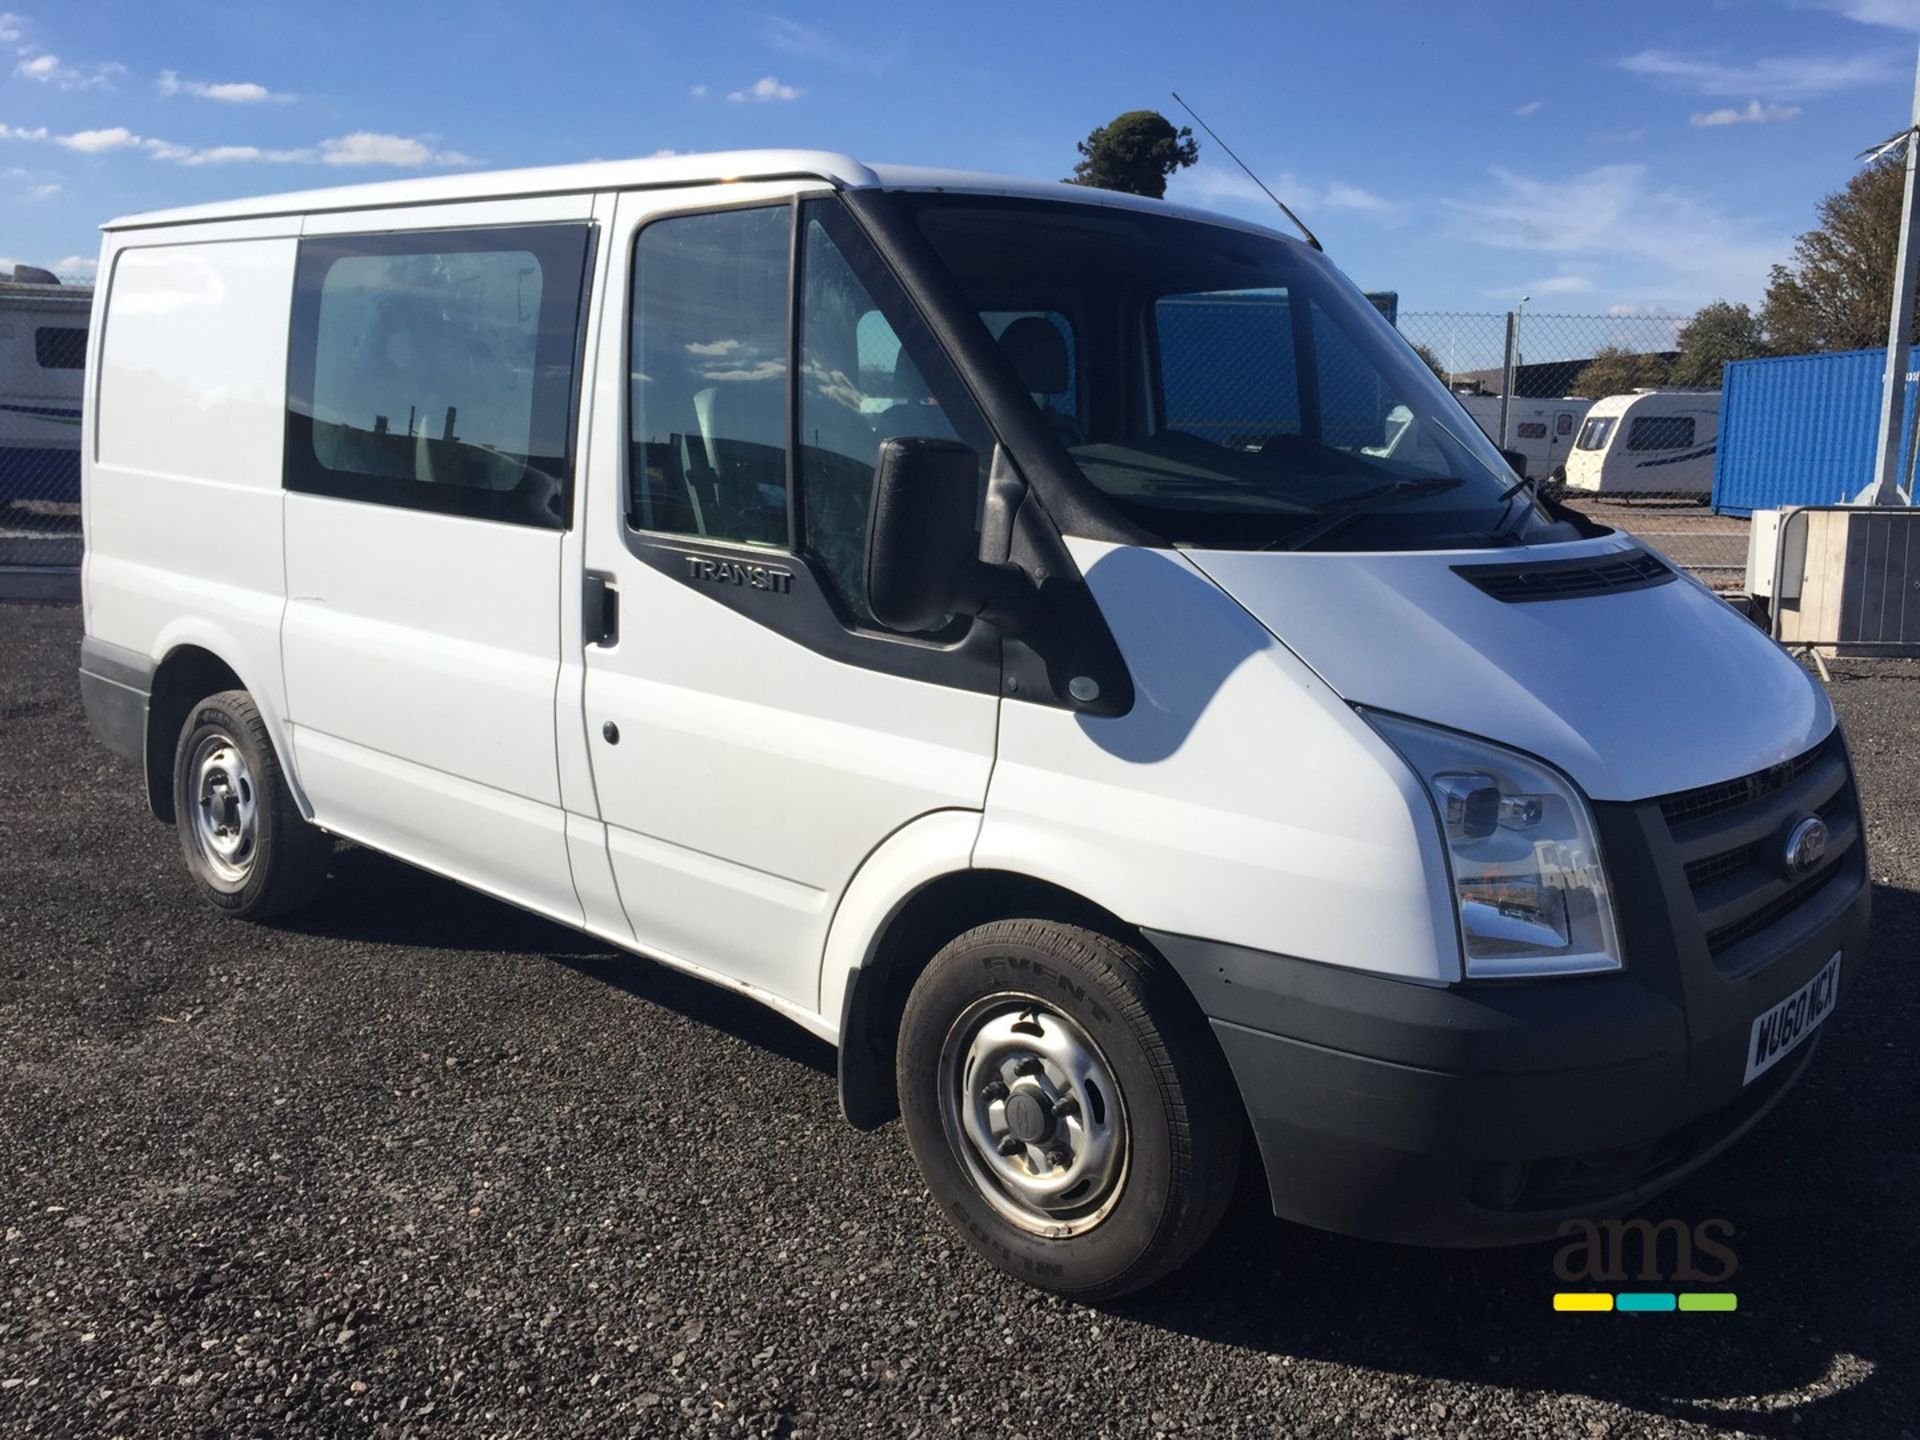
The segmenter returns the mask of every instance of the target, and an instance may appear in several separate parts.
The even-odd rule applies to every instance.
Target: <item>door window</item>
[[[665,218],[645,226],[636,243],[632,291],[629,520],[636,529],[782,548],[789,544],[787,488],[788,336],[791,206],[781,205]]]
[[[1569,413],[1563,412],[1557,415],[1555,423],[1555,432],[1557,436],[1566,436],[1572,432],[1574,417]]]
[[[301,242],[296,276],[284,476],[290,490],[549,528],[565,528],[570,517],[575,381],[590,230],[583,224],[321,238]]]

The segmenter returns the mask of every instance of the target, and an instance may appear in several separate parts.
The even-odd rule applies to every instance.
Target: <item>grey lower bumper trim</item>
[[[118,756],[144,768],[147,718],[154,664],[139,652],[88,637],[83,639],[79,675],[83,705],[92,734]]]

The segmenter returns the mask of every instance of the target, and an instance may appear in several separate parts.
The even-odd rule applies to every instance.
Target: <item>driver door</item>
[[[618,627],[597,625],[583,645],[583,713],[596,802],[620,903],[642,950],[743,983],[800,1011],[817,1012],[819,960],[836,902],[863,859],[895,830],[932,810],[981,810],[994,754],[1000,675],[999,636],[980,621],[956,620],[940,635],[898,635],[878,626],[864,605],[867,498],[880,439],[900,435],[957,436],[988,456],[992,445],[955,375],[879,258],[832,194],[795,185],[757,184],[618,195],[609,238],[613,263],[593,422],[584,562]]]

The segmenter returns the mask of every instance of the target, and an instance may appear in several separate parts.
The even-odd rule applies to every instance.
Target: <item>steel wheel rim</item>
[[[1064,1239],[1090,1230],[1110,1214],[1123,1190],[1129,1161],[1130,1138],[1124,1101],[1105,1056],[1077,1022],[1033,996],[999,994],[970,1005],[950,1029],[942,1050],[939,1083],[942,1117],[949,1143],[965,1164],[979,1192],[1000,1215],[1026,1232]]]
[[[214,884],[224,890],[239,890],[248,880],[257,851],[258,828],[255,781],[234,739],[216,731],[202,738],[195,746],[188,769],[192,803],[190,821],[195,844]]]

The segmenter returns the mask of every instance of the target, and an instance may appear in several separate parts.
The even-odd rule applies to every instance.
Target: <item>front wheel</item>
[[[1231,1195],[1238,1166],[1241,1113],[1231,1076],[1192,998],[1163,965],[1136,947],[1083,927],[1022,919],[977,927],[945,946],[917,981],[904,1012],[898,1055],[899,1094],[911,1149],[936,1199],[977,1251],[1007,1273],[1042,1288],[1086,1300],[1111,1298],[1149,1285],[1187,1260],[1214,1230]]]
[[[291,912],[310,902],[323,882],[332,848],[331,838],[300,815],[259,711],[246,691],[232,690],[209,696],[193,708],[184,724],[175,753],[174,782],[175,817],[188,870],[205,897],[217,907],[239,918],[262,919]]]

